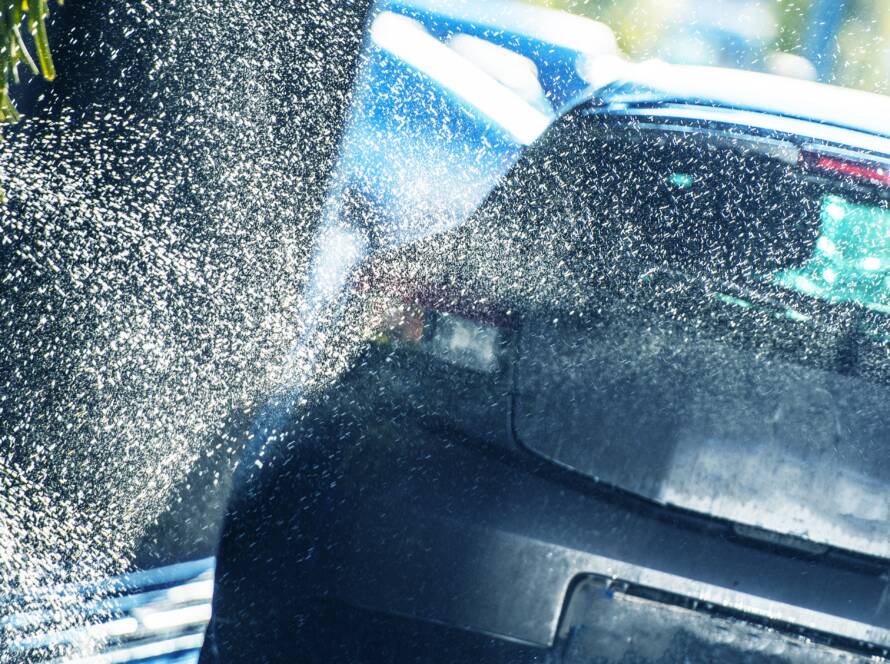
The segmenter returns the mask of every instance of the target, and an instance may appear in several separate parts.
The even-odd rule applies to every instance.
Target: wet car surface
[[[856,136],[846,143],[825,139],[831,124],[762,109],[756,118],[719,100],[610,105],[608,96],[594,97],[565,114],[530,148],[468,223],[368,259],[359,280],[360,306],[378,307],[378,323],[347,373],[280,424],[262,467],[247,471],[221,542],[214,613],[204,653],[208,661],[239,656],[241,643],[270,643],[270,659],[304,648],[310,661],[860,661],[885,654],[890,642],[884,500],[888,431],[879,407],[887,397],[888,323],[884,263],[887,245],[886,138],[843,126],[835,135]],[[831,91],[810,86],[813,98]]]

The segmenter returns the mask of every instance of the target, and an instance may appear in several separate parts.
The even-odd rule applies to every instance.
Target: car
[[[380,247],[350,273],[343,315],[351,314],[349,365],[290,406],[265,432],[264,456],[243,468],[225,522],[217,558],[213,613],[200,661],[413,662],[869,662],[890,656],[890,424],[884,414],[890,391],[890,98],[750,72],[652,64],[617,67],[615,77],[575,99],[522,155],[469,220],[406,242]]]

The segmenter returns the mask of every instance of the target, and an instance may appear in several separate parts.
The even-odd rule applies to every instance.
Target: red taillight
[[[860,162],[814,153],[803,153],[804,161],[812,169],[835,174],[848,176],[865,180],[875,183],[890,186],[890,165],[881,165],[864,162]]]

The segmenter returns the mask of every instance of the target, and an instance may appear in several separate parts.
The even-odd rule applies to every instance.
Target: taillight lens
[[[890,186],[890,165],[840,158],[835,156],[822,154],[815,152],[803,152],[802,157],[806,166],[813,170],[864,180],[881,185]]]
[[[494,373],[499,370],[501,353],[504,341],[503,332],[499,327],[483,321],[473,320],[450,313],[420,308],[416,305],[392,300],[380,320],[374,335],[376,341],[413,349],[453,365],[483,373]]]

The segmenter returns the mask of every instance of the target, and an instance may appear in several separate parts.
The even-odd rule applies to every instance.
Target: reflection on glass
[[[890,210],[882,207],[852,203],[838,195],[826,195],[822,201],[820,234],[812,257],[798,269],[782,271],[774,276],[776,282],[787,288],[832,302],[856,302],[878,311],[890,313]]]

